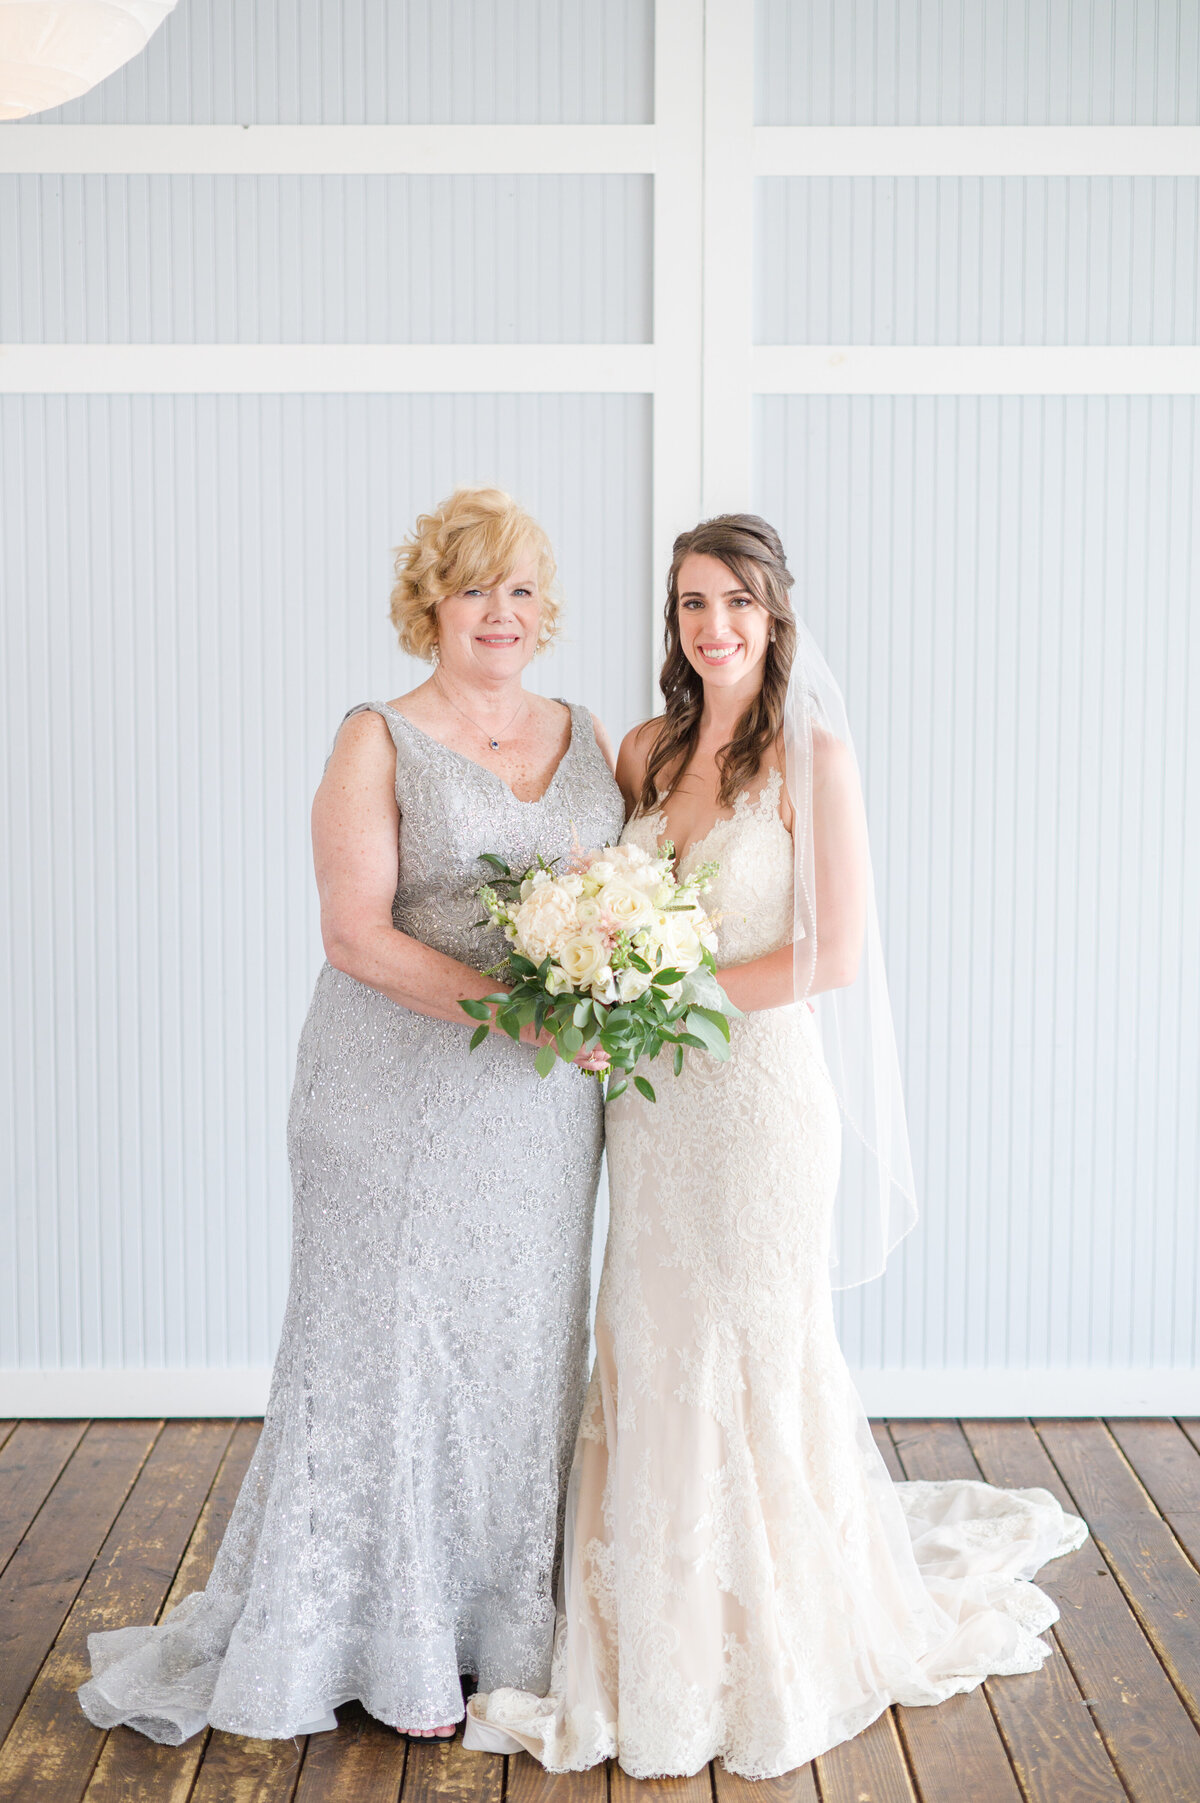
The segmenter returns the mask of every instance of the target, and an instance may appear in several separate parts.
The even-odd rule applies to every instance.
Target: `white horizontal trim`
[[[1102,1369],[862,1369],[853,1375],[868,1414],[903,1418],[1140,1415],[1200,1415],[1200,1369]],[[0,1416],[44,1418],[262,1415],[272,1373],[265,1367],[234,1369],[13,1370],[0,1372]]]
[[[922,1418],[1087,1417],[1100,1415],[1185,1416],[1200,1413],[1200,1368],[1150,1368],[1136,1369],[1093,1367],[1085,1368],[994,1369],[860,1369],[853,1374],[865,1408],[871,1416]]]
[[[369,393],[652,392],[655,353],[651,345],[449,344],[425,345],[231,344],[41,344],[0,344],[0,393]]]
[[[754,391],[764,394],[1192,394],[1200,392],[1200,346],[882,346],[878,345],[826,346],[757,346],[753,359]]]
[[[659,135],[654,125],[19,125],[0,126],[0,173],[332,173],[652,173],[657,166]],[[753,130],[753,167],[757,174],[828,175],[1180,175],[1200,173],[1200,126],[1019,127],[1015,126],[757,127]]]
[[[105,1369],[11,1370],[0,1372],[0,1418],[162,1417],[261,1415],[265,1411],[271,1375],[269,1367],[257,1368]]]
[[[464,173],[624,173],[653,172],[657,131],[651,125],[444,125],[440,126],[276,125],[0,125],[0,173],[247,173],[251,174]]]
[[[653,345],[448,344],[428,345],[228,344],[36,344],[0,344],[0,393],[363,393],[654,392],[656,359]],[[1200,346],[756,346],[753,355],[753,383],[756,393],[832,394],[1200,394]]]
[[[1200,128],[1188,126],[1043,126],[759,127],[754,130],[754,168],[759,175],[1180,175],[1200,173]]]

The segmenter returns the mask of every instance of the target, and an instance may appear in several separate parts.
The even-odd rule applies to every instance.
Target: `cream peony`
[[[617,992],[619,1001],[623,1003],[633,1001],[640,997],[650,985],[651,975],[632,968],[627,968],[619,973],[617,980]]]
[[[573,901],[550,882],[537,884],[535,878],[535,885],[517,909],[514,923],[517,930],[517,943],[520,950],[534,962],[539,964],[548,956],[557,957],[561,946],[572,932],[574,925]]]
[[[605,965],[608,954],[604,943],[596,933],[589,931],[575,932],[563,942],[557,954],[559,964],[575,989],[583,990],[592,985]]]

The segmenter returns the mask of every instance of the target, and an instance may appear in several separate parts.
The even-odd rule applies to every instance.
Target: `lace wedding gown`
[[[935,1704],[991,1675],[1036,1670],[1051,1650],[1038,1636],[1058,1615],[1054,1604],[1028,1581],[1043,1562],[1078,1546],[1087,1530],[1044,1490],[1002,1491],[977,1482],[891,1483],[836,1341],[827,1257],[840,1152],[840,1122],[812,1011],[794,1004],[735,1022],[730,1063],[691,1054],[681,1079],[655,1065],[656,1106],[629,1092],[607,1110],[611,1221],[596,1321],[597,1357],[573,1462],[551,1691],[546,1698],[508,1689],[471,1699],[465,1744],[500,1753],[526,1748],[551,1770],[581,1769],[614,1755],[633,1777],[696,1773],[714,1756],[747,1778],[781,1775],[861,1731],[891,1703]],[[746,795],[681,861],[720,860],[710,906],[721,911],[721,962],[741,963],[784,945],[792,934],[792,841],[779,815],[780,777],[775,772],[755,800]],[[634,819],[623,835],[651,849],[662,817]]]

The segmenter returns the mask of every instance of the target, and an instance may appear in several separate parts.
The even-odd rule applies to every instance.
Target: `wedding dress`
[[[595,1326],[597,1356],[573,1461],[550,1695],[500,1689],[470,1701],[466,1746],[500,1753],[526,1748],[552,1771],[582,1769],[614,1755],[634,1778],[695,1773],[714,1757],[750,1779],[783,1774],[858,1733],[891,1704],[933,1705],[994,1675],[1036,1670],[1052,1649],[1039,1637],[1058,1610],[1029,1580],[1044,1562],[1080,1545],[1087,1529],[1044,1490],[1002,1491],[977,1482],[892,1483],[873,1440],[834,1332],[829,1266],[830,1224],[842,1133],[814,1013],[802,1002],[735,1021],[730,1063],[691,1053],[680,1078],[654,1064],[655,1105],[629,1091],[607,1109],[611,1221]],[[781,779],[775,771],[755,798],[747,793],[681,861],[682,873],[711,858],[721,866],[705,905],[720,911],[720,962],[743,963],[787,943],[793,934],[793,844],[779,813]],[[634,819],[623,835],[649,849],[664,830],[661,815]]]

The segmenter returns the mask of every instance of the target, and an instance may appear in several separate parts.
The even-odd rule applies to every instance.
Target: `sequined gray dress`
[[[411,1012],[326,964],[301,1036],[289,1124],[294,1216],[290,1290],[265,1425],[206,1590],[189,1596],[157,1628],[138,1626],[89,1637],[93,1677],[79,1692],[85,1713],[100,1727],[123,1723],[175,1745],[206,1725],[262,1738],[333,1727],[332,1708],[355,1697],[378,1719],[403,1727],[440,1725],[463,1715],[459,1673],[475,1673],[482,1688],[546,1689],[554,1618],[552,1583],[566,1482],[586,1378],[590,1241],[602,1135],[600,1086],[565,1065],[540,1082],[531,1050],[494,1036],[472,1055],[466,1028]],[[504,944],[491,929],[478,929],[479,852],[496,851],[513,864],[618,837],[624,810],[585,708],[572,707],[572,740],[543,798],[524,804],[495,775],[437,743],[388,706],[375,703],[395,740],[400,866],[392,919],[401,930],[478,969],[496,960]]]

